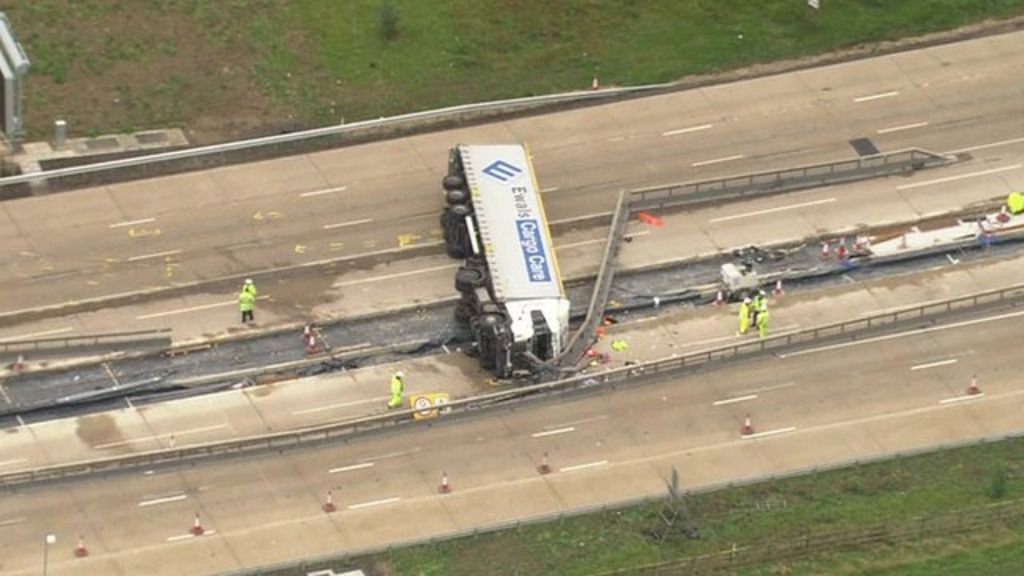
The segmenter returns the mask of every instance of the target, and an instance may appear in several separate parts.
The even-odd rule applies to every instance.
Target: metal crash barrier
[[[662,378],[683,373],[691,369],[707,367],[730,360],[751,357],[761,354],[796,349],[811,344],[840,341],[854,341],[914,322],[937,322],[952,315],[1024,304],[1024,284],[884,313],[868,317],[816,327],[749,342],[691,353],[605,371],[578,375],[570,378],[453,401],[444,406],[453,414],[467,413],[504,405],[510,401],[531,399],[547,395],[602,388],[648,378]],[[292,448],[401,425],[414,425],[414,409],[395,412],[253,437],[218,441],[177,448],[160,449],[134,454],[0,473],[0,487],[81,477],[112,472],[201,460],[205,458]]]

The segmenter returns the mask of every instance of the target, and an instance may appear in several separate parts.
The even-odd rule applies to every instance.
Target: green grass
[[[675,540],[661,545],[648,538],[649,531],[658,526],[656,505],[607,512],[432,545],[404,549],[367,559],[366,564],[397,576],[525,575],[536,574],[567,576],[584,575],[726,550],[734,543],[740,546],[799,538],[808,530],[846,529],[977,507],[995,501],[990,490],[991,479],[1004,469],[1006,481],[1002,499],[1024,498],[1024,441],[1015,440],[778,481],[694,496],[690,502],[703,534],[700,541]],[[912,568],[926,574],[933,556],[949,556],[939,565],[963,565],[963,575],[980,562],[989,564],[988,575],[998,574],[999,565],[1012,564],[1022,555],[1011,543],[1024,544],[1024,521],[1012,526],[995,526],[984,534],[951,536],[909,546],[877,551],[843,553],[805,562],[764,567],[748,574],[866,574],[881,568],[883,574],[904,574]]]
[[[28,128],[33,136],[48,135],[54,117],[68,117],[73,133],[184,124],[200,141],[374,117],[469,102],[587,88],[595,75],[606,85],[660,82],[767,61],[831,51],[858,44],[947,29],[989,18],[1003,18],[1024,13],[1024,0],[827,0],[817,15],[801,0],[472,0],[289,0],[177,0],[112,2],[108,0],[31,0],[5,9],[33,63],[27,93]],[[397,22],[393,38],[383,33],[382,14],[388,4]]]

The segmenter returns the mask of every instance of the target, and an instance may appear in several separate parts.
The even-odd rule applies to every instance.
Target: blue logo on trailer
[[[516,221],[517,230],[521,249],[524,257],[530,282],[549,282],[551,277],[547,254],[543,243],[540,225],[536,219],[522,219]]]
[[[518,175],[523,172],[523,169],[502,160],[496,160],[482,170],[484,174],[500,182],[505,183],[516,177]]]

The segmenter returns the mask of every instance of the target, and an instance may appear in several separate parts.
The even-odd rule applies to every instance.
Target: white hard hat
[[[759,291],[759,295],[762,296],[766,296],[766,292],[762,289],[760,290]]]
[[[404,379],[405,374],[404,373],[404,372],[400,370],[395,372],[394,376],[400,379]]]
[[[253,284],[253,280],[251,278],[247,278],[246,280],[245,278],[245,284],[249,284],[249,285]]]
[[[749,297],[745,297],[743,301],[743,302],[748,304],[752,302],[751,298]]]

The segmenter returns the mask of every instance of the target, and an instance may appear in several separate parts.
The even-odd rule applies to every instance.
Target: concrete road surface
[[[705,374],[495,412],[406,431],[372,435],[349,443],[264,457],[219,461],[173,470],[135,472],[92,480],[25,489],[0,501],[0,571],[28,575],[39,569],[39,535],[54,530],[62,543],[50,555],[55,574],[205,574],[320,554],[348,552],[405,540],[448,535],[477,527],[660,493],[672,465],[679,469],[686,488],[698,488],[972,438],[1013,434],[1024,426],[1024,396],[999,344],[1015,338],[1018,312],[1000,312],[971,321],[846,344],[825,346],[740,364]],[[914,288],[918,284],[941,284],[944,291],[1000,273],[952,268],[930,278],[875,286],[858,296],[863,303]],[[216,427],[216,418],[240,416],[216,404],[203,411],[191,404],[195,427]],[[824,294],[808,298],[789,311],[777,302],[775,315],[811,316]],[[84,560],[72,556],[77,534],[83,535],[92,555]],[[96,417],[79,418],[77,434],[83,438],[95,431]],[[249,400],[263,403],[263,415],[277,393],[270,388]],[[546,451],[554,473],[542,477],[535,471]],[[329,515],[319,510],[329,490],[339,511]],[[755,434],[744,438],[739,431],[747,414],[751,415]],[[983,395],[966,395],[972,375],[977,375]],[[197,513],[206,534],[198,537],[189,534]],[[638,331],[626,333],[636,348],[643,348]],[[437,492],[446,473],[452,493]],[[131,450],[133,442],[100,449]],[[845,308],[858,300],[851,296],[839,302]],[[671,333],[669,325],[647,330]]]
[[[372,296],[417,278],[426,269],[447,278],[453,263],[443,258],[406,260],[417,248],[438,243],[439,182],[447,148],[457,142],[526,141],[531,145],[551,220],[562,223],[611,209],[617,190],[852,157],[854,150],[846,141],[869,136],[882,151],[914,146],[969,153],[974,160],[947,170],[917,175],[910,189],[890,181],[829,200],[829,192],[763,201],[709,218],[711,227],[692,239],[696,253],[776,237],[762,229],[787,225],[800,213],[792,235],[820,227],[851,227],[871,221],[843,218],[852,209],[893,204],[893,215],[918,216],[996,196],[1024,186],[1020,155],[1024,148],[1024,121],[1018,113],[1024,33],[1014,33],[827,67],[612,104],[291,157],[2,203],[0,210],[0,254],[8,264],[0,273],[0,287],[6,296],[0,314],[197,283],[186,295],[155,300],[151,307],[79,316],[8,328],[2,337],[35,337],[173,325],[179,340],[207,337],[235,327],[234,285],[249,273],[333,261],[301,282],[286,273],[262,281],[261,324],[334,314],[399,305],[393,298],[377,302]],[[583,230],[557,238],[566,259],[598,250],[602,230]],[[653,231],[636,230],[638,251],[645,245],[665,259],[668,244]],[[578,274],[593,266],[587,255],[575,269]],[[237,275],[237,279],[217,286],[210,281]]]

